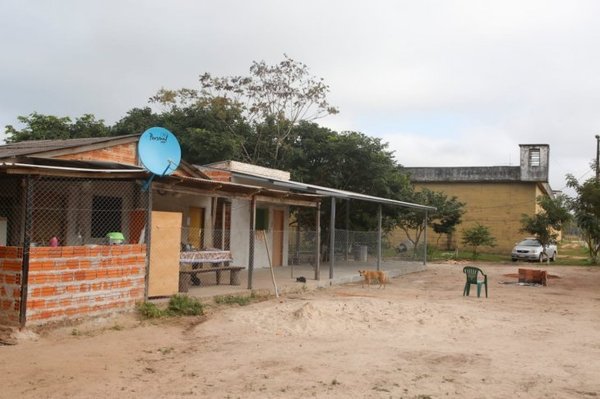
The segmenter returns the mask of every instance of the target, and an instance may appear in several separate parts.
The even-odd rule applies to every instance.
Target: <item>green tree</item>
[[[134,108],[128,111],[126,115],[114,124],[111,128],[111,135],[116,136],[135,134],[140,134],[149,128],[154,126],[158,126],[162,124],[162,120],[161,116],[153,112],[150,107],[146,107],[142,108]]]
[[[27,116],[19,116],[18,121],[25,126],[19,130],[11,125],[7,125],[5,129],[8,143],[12,143],[30,140],[50,140],[93,137],[103,137],[109,135],[110,129],[105,125],[103,120],[97,120],[93,114],[86,114],[76,119],[74,124],[70,117],[58,117],[50,115],[45,115],[34,112]]]
[[[472,247],[472,254],[475,259],[478,255],[477,249],[481,246],[486,246],[495,247],[496,239],[491,234],[488,227],[477,223],[476,225],[470,228],[463,230],[462,244]]]
[[[276,65],[268,65],[264,61],[252,63],[249,76],[234,76],[216,77],[207,72],[200,76],[200,90],[184,88],[179,90],[160,89],[150,101],[171,108],[204,107],[209,104],[220,109],[223,114],[240,113],[252,126],[252,135],[237,141],[241,144],[244,161],[266,166],[281,167],[283,149],[295,142],[294,129],[300,121],[312,121],[329,114],[338,113],[337,109],[329,105],[327,98],[329,88],[322,79],[311,76],[308,67],[304,64],[284,55],[284,59]]]
[[[534,235],[537,240],[539,240],[543,247],[543,253],[547,258],[546,248],[552,240],[556,239],[563,225],[571,219],[571,214],[569,213],[567,196],[562,195],[558,195],[553,198],[546,196],[539,196],[536,201],[542,210],[532,216],[523,214],[521,220],[522,227],[521,231]]]
[[[426,226],[431,227],[435,232],[449,234],[453,232],[458,224],[460,224],[464,209],[465,204],[461,202],[454,196],[449,198],[445,193],[430,190],[425,188],[420,191],[416,191],[411,185],[411,190],[403,194],[407,197],[403,201],[436,207],[436,211],[432,211],[428,212],[426,225],[423,222],[424,218],[424,211],[408,208],[398,208],[395,221],[400,229],[404,231],[408,239],[413,245],[415,252],[421,239]]]
[[[593,178],[586,181],[581,185],[573,175],[567,175],[567,186],[574,189],[577,195],[575,198],[570,199],[569,204],[574,216],[575,221],[580,229],[587,246],[590,259],[593,264],[598,264],[599,260],[600,244],[600,183]]]

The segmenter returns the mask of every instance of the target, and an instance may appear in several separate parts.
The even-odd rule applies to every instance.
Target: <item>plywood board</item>
[[[148,296],[150,297],[175,295],[178,291],[179,269],[179,263],[181,239],[181,228],[182,214],[179,212],[165,212],[153,211],[152,216],[150,258],[148,290]]]

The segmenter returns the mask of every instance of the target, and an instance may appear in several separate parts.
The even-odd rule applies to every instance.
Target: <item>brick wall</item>
[[[0,324],[9,325],[17,325],[19,320],[19,313],[21,289],[22,253],[22,248],[18,247],[6,247],[2,246],[0,249]]]
[[[79,160],[87,160],[113,162],[122,164],[138,166],[137,157],[137,142],[133,143],[123,144],[95,150],[74,154],[70,154],[57,157],[58,159]]]
[[[217,181],[230,182],[231,180],[231,172],[227,171],[215,170],[213,170],[206,169],[202,171],[211,179]]]
[[[105,315],[120,311],[132,310],[136,302],[144,300],[144,289],[146,245],[123,245],[121,246],[73,247],[32,247],[30,255],[28,297],[27,304],[27,325],[36,325],[63,320]]]

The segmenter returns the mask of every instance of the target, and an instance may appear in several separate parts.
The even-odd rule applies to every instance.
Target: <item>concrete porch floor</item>
[[[358,273],[358,269],[365,269],[376,270],[375,261],[369,264],[350,262],[335,263],[333,278],[329,279],[329,264],[320,265],[320,280],[315,280],[314,269],[310,264],[278,267],[274,268],[275,279],[279,293],[294,292],[301,289],[313,289],[360,281],[361,279]],[[201,286],[191,286],[187,294],[196,298],[206,299],[221,295],[249,295],[253,290],[264,292],[268,291],[271,295],[275,293],[269,267],[254,268],[252,290],[248,288],[248,269],[241,271],[240,276],[240,286],[229,285],[229,272],[224,272],[220,286],[216,284],[214,273],[206,273],[198,275],[201,281]],[[422,261],[399,261],[389,260],[381,263],[381,269],[391,278],[406,274],[427,270]],[[306,278],[306,283],[297,282],[296,278],[302,276]]]

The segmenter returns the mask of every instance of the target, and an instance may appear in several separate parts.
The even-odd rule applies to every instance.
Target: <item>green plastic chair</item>
[[[470,287],[473,283],[477,285],[477,296],[480,297],[481,287],[483,285],[485,285],[485,289],[486,299],[488,296],[487,275],[483,273],[481,269],[475,267],[469,266],[463,267],[463,271],[466,275],[466,281],[465,286],[463,292],[463,296],[469,296],[470,291]],[[478,279],[478,275],[480,272],[483,277],[483,280]]]

